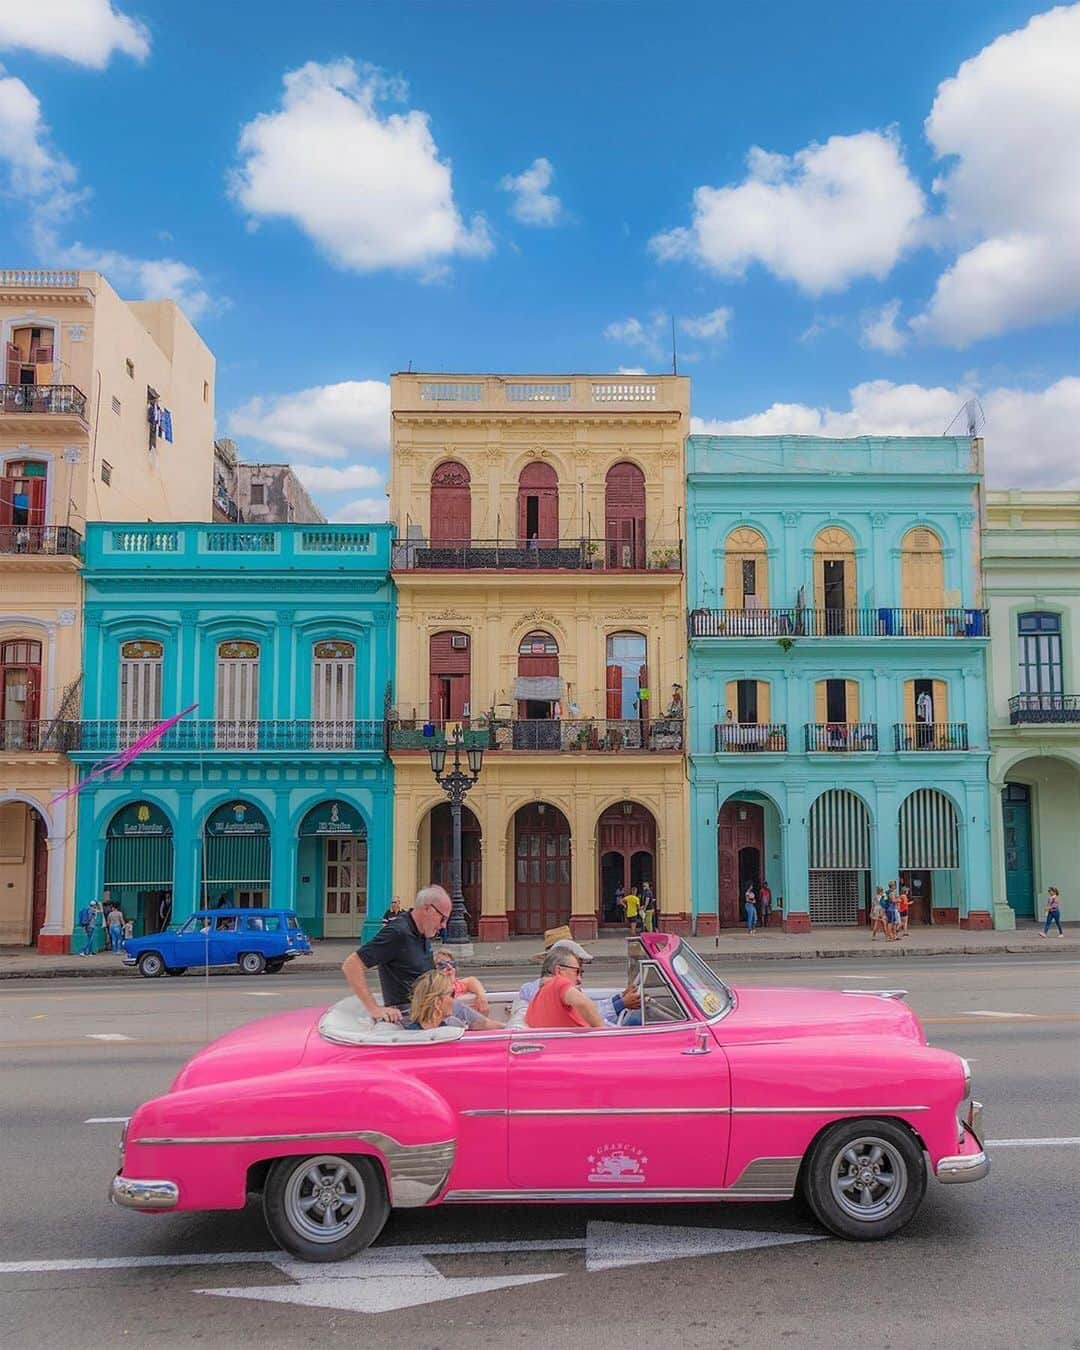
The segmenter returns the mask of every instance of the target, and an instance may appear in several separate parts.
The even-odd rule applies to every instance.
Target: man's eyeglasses
[[[430,904],[430,908],[443,920],[448,920],[451,916],[452,910],[450,909],[443,911],[438,905]]]
[[[583,972],[582,968],[580,965],[561,962],[559,968],[581,975]]]

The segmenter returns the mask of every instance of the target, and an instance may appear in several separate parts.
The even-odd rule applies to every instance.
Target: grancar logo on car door
[[[644,1169],[649,1160],[640,1149],[626,1143],[615,1143],[596,1149],[587,1159],[589,1170],[587,1176],[588,1182],[602,1184],[644,1184],[646,1177]]]

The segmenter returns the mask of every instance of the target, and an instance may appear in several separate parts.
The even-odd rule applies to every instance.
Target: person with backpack
[[[98,901],[91,901],[88,905],[84,906],[78,917],[78,923],[85,935],[85,945],[81,955],[86,956],[91,956],[95,952],[96,932],[100,907]]]

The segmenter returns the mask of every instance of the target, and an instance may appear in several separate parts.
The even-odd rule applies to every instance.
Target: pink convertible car
[[[485,1202],[595,1202],[784,1201],[801,1192],[824,1227],[848,1239],[877,1239],[901,1229],[915,1214],[930,1174],[944,1184],[979,1180],[990,1170],[966,1061],[927,1045],[920,1023],[897,995],[727,986],[677,937],[649,933],[629,942],[629,976],[642,990],[643,1025],[579,1031],[536,1031],[508,1022],[506,1031],[465,1034],[455,1027],[412,1032],[366,1019],[353,997],[331,1008],[284,1013],[240,1028],[208,1046],[185,1065],[168,1093],[139,1107],[126,1127],[112,1200],[140,1211],[240,1209],[252,1192],[261,1192],[266,1222],[280,1246],[303,1260],[332,1261],[353,1255],[376,1239],[392,1207]]]

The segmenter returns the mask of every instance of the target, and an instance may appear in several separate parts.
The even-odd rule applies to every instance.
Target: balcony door
[[[161,721],[162,693],[163,645],[157,641],[137,640],[122,644],[120,666],[120,723],[118,729],[119,745],[127,747]]]
[[[559,540],[558,476],[552,466],[539,462],[534,462],[525,466],[519,477],[518,500],[518,542],[522,548],[556,548]]]
[[[638,467],[629,463],[618,463],[609,470],[605,482],[605,518],[606,566],[609,570],[643,568],[645,563],[646,509],[644,476]]]
[[[26,461],[8,462],[4,476],[0,483],[0,527],[41,528],[45,523],[45,512],[47,477],[47,466],[44,462]]]
[[[465,721],[470,716],[471,684],[471,637],[464,633],[447,631],[433,634],[429,640],[429,669],[430,685],[429,718],[436,724]]]
[[[0,648],[0,748],[7,750],[19,750],[36,748],[35,731],[40,712],[41,670],[41,643],[34,641],[19,639],[4,643]]]
[[[528,634],[519,643],[515,694],[517,706],[517,720],[514,730],[514,747],[521,749],[560,749],[560,724],[558,718],[562,687],[559,672],[559,648],[554,638],[546,632],[536,631]]]
[[[1060,711],[1062,706],[1063,684],[1061,614],[1049,612],[1031,612],[1018,615],[1019,692],[1025,699],[1024,705],[1027,710]]]
[[[215,748],[220,749],[255,749],[258,741],[259,669],[259,646],[250,641],[230,641],[219,644],[217,654]]]
[[[471,536],[471,488],[469,471],[459,463],[449,462],[439,465],[433,472],[431,483],[430,516],[430,539],[432,547],[449,546],[459,547],[469,544]]]
[[[312,709],[313,718],[312,749],[352,748],[354,737],[355,687],[355,646],[350,641],[324,641],[314,644]]]

